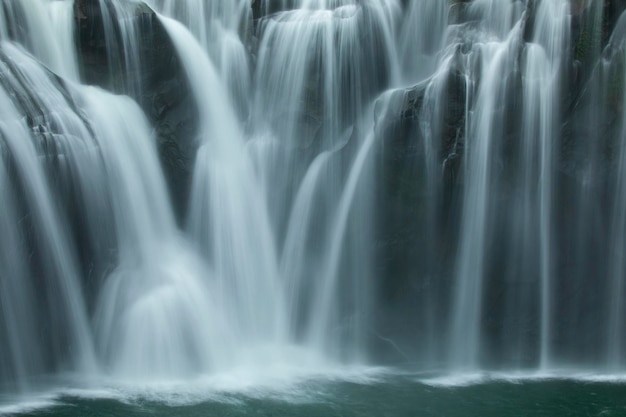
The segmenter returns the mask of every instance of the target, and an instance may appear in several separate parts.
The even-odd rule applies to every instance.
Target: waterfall
[[[250,65],[245,43],[251,30],[250,16],[251,12],[248,0],[220,0],[207,3],[201,0],[189,1],[165,0],[152,0],[148,3],[153,5],[159,13],[182,22],[209,55],[220,73],[239,115],[243,118],[247,117],[249,103],[247,98],[250,94]]]
[[[608,315],[608,324],[606,337],[607,343],[607,366],[611,369],[619,368],[624,366],[624,348],[626,337],[624,318],[626,282],[625,278],[624,239],[624,232],[626,225],[626,218],[624,214],[626,210],[626,191],[624,182],[625,156],[623,142],[626,132],[626,125],[622,117],[616,137],[618,152],[614,189],[615,197],[613,213],[610,223],[611,231],[609,235],[610,241],[609,272],[611,281],[607,287],[609,304]],[[610,52],[616,59],[602,61],[601,68],[603,76],[601,90],[601,94],[608,96],[614,93],[614,83],[616,79],[620,82],[626,81],[626,68],[619,68],[623,66],[624,52],[624,31],[626,19],[623,15],[619,21],[613,36],[609,42]],[[621,93],[622,104],[621,109],[623,113],[625,108],[623,104],[626,97]]]
[[[215,271],[217,289],[222,300],[229,300],[231,315],[235,317],[235,335],[240,331],[242,339],[238,345],[279,342],[284,339],[285,325],[283,286],[279,279],[275,243],[270,230],[269,218],[254,172],[251,160],[244,147],[243,134],[238,125],[236,115],[216,70],[208,56],[202,53],[202,48],[188,31],[180,23],[162,18],[164,23],[180,53],[193,86],[201,114],[206,118],[200,129],[201,143],[197,158],[192,188],[192,202],[188,222],[188,230]]]
[[[21,51],[9,43],[2,43],[2,68],[4,76],[1,93],[2,135],[2,195],[6,210],[2,224],[8,240],[3,240],[0,270],[2,280],[2,320],[0,324],[0,338],[3,342],[2,374],[2,381],[23,388],[28,384],[27,377],[41,373],[60,371],[63,363],[71,370],[94,372],[96,368],[94,349],[85,302],[82,296],[77,260],[67,228],[66,220],[53,196],[55,192],[40,161],[41,149],[37,149],[32,140],[40,135],[44,146],[48,139],[54,140],[51,132],[45,131],[53,124],[63,124],[63,114],[54,115],[46,105],[55,99],[48,96],[49,91],[61,94],[41,68]],[[20,114],[25,113],[35,117],[38,111],[42,113],[32,130],[27,127]],[[12,101],[26,92],[22,89],[33,92],[33,101],[25,103]]]
[[[280,373],[288,368],[311,374],[327,367],[408,363],[422,370],[456,373],[496,369],[550,372],[563,368],[618,374],[626,368],[626,191],[625,15],[613,17],[602,1],[538,0],[252,0],[0,0],[0,394],[28,393],[72,375],[73,379],[138,385],[187,380],[251,369]]]
[[[468,129],[466,165],[468,184],[465,197],[457,275],[459,283],[456,293],[454,316],[452,323],[451,346],[455,366],[476,367],[480,350],[483,293],[483,282],[485,271],[484,260],[486,256],[490,185],[493,170],[491,157],[494,139],[501,135],[502,126],[495,117],[503,99],[503,85],[497,81],[493,82],[484,81],[475,94],[476,98],[474,111],[475,117]],[[476,50],[477,62],[469,64],[475,68],[484,68],[483,76],[488,80],[498,80],[498,75],[502,73],[510,60],[509,51],[515,50],[519,35],[519,28],[515,28],[504,42],[479,45]]]
[[[371,201],[360,195],[373,186],[370,176],[371,169],[363,169],[363,165],[369,165],[368,150],[372,145],[366,133],[372,127],[360,119],[371,112],[369,104],[374,96],[397,79],[397,63],[392,40],[395,35],[392,28],[398,16],[398,4],[393,1],[356,3],[352,1],[334,2],[304,2],[287,6],[283,11],[263,17],[256,24],[259,39],[257,67],[254,75],[255,91],[251,123],[260,134],[254,136],[250,146],[268,194],[272,225],[278,247],[282,249],[283,278],[291,288],[292,324],[296,338],[302,338],[322,350],[352,360],[362,352],[367,325],[366,321],[371,269],[367,254],[370,250],[363,243],[372,237],[367,225]],[[302,198],[310,198],[310,207],[302,208]],[[360,149],[356,154],[350,154],[346,148]],[[381,51],[384,55],[376,57],[373,51]]]
[[[129,100],[108,95],[96,90],[85,90],[85,109],[92,115],[93,127],[107,177],[107,184],[117,240],[117,266],[106,279],[100,293],[94,318],[98,344],[106,364],[114,373],[121,373],[133,378],[160,376],[184,375],[210,368],[214,346],[208,335],[218,331],[220,324],[212,323],[213,312],[210,294],[203,280],[204,267],[179,236],[167,198],[164,179],[161,174],[154,144],[143,115],[135,103]]]
[[[402,57],[402,63],[403,75],[406,80],[415,82],[431,75],[436,68],[437,56],[443,46],[446,31],[448,24],[448,5],[444,2],[433,0],[427,0],[419,2],[411,2],[408,7],[408,16],[403,22],[398,55]]]
[[[454,368],[478,369],[489,361],[485,341],[485,320],[492,314],[502,315],[501,335],[494,332],[493,336],[506,350],[509,363],[525,363],[539,349],[542,367],[549,361],[549,349],[553,269],[551,208],[554,149],[559,123],[559,79],[564,58],[560,53],[567,45],[567,4],[541,2],[536,6],[532,42],[524,42],[528,10],[519,2],[476,1],[464,7],[454,18],[477,22],[458,25],[448,32],[446,43],[439,51],[442,71],[430,81],[426,91],[425,117],[442,120],[440,102],[448,94],[450,81],[440,82],[450,77],[450,67],[462,74],[466,99],[465,132],[458,132],[450,155],[464,154],[463,171],[464,189],[455,272],[456,286],[453,299],[449,335],[449,360]],[[525,327],[530,317],[540,317],[540,347],[536,349]],[[502,281],[510,282],[511,290],[503,294],[505,304],[500,306],[488,300],[490,289],[499,287]],[[432,123],[425,125],[425,142],[445,133],[440,126]],[[522,136],[519,144],[508,138],[519,129]],[[531,284],[530,276],[541,276],[540,284]],[[507,257],[506,263],[497,264],[497,256]],[[430,187],[434,190],[441,186],[435,181]],[[431,168],[429,178],[438,175]],[[502,195],[502,202],[493,196]]]
[[[535,184],[539,183],[539,224],[535,226],[539,237],[541,286],[541,330],[540,367],[547,368],[550,364],[550,352],[552,291],[551,282],[554,271],[553,263],[552,211],[554,150],[555,146],[553,138],[557,136],[560,113],[558,98],[560,94],[559,75],[565,60],[562,51],[567,48],[569,40],[568,17],[569,11],[567,2],[541,3],[537,12],[540,17],[535,24],[534,43],[528,50],[525,79],[527,87],[524,92],[525,108],[522,123],[526,130],[523,141],[530,147],[534,136],[540,142],[533,147],[540,151],[540,160],[539,178],[534,180]],[[529,189],[533,189],[536,185],[529,184]],[[528,161],[526,165],[530,165],[532,161]]]

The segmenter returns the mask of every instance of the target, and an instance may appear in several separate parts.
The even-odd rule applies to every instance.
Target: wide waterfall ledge
[[[399,414],[485,415],[485,403],[502,406],[499,416],[540,403],[541,410],[577,410],[583,415],[619,415],[626,410],[626,307],[626,2],[619,0],[0,0],[0,414],[132,415],[145,404],[158,416],[180,407],[181,412],[237,415],[258,408],[275,415],[344,413],[382,415],[393,409]],[[568,394],[550,397],[551,388]]]

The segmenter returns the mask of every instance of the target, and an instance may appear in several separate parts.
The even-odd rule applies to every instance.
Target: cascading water
[[[393,0],[147,0],[34,0],[26,2],[0,0],[0,394],[31,391],[42,381],[66,374],[141,384],[195,378],[257,367],[268,373],[286,366],[313,373],[325,365],[411,361],[423,369],[454,373],[496,368],[549,372],[563,366],[617,374],[626,367],[626,261],[624,257],[626,218],[624,95],[626,16],[602,27],[606,12],[602,1],[538,0],[407,1]],[[172,138],[193,157],[183,161],[164,137]],[[182,165],[189,175],[172,178],[172,168]],[[176,185],[188,187],[188,193],[176,193]]]
[[[93,127],[104,164],[104,170],[109,173],[107,186],[109,190],[117,240],[117,266],[104,283],[97,303],[94,321],[97,341],[106,365],[115,373],[137,378],[185,375],[209,368],[215,347],[209,335],[220,334],[219,323],[215,323],[211,295],[202,279],[203,267],[179,236],[167,199],[164,180],[159,169],[157,155],[144,117],[134,102],[95,91],[85,91],[85,108],[93,116]]]
[[[192,199],[188,222],[189,232],[215,271],[216,279],[215,287],[221,300],[228,300],[230,312],[225,312],[225,316],[234,317],[233,333],[239,341],[236,346],[226,346],[231,352],[239,346],[281,342],[284,338],[285,322],[284,302],[276,261],[275,244],[270,230],[269,221],[263,197],[258,194],[259,190],[251,161],[244,147],[243,134],[238,125],[237,118],[215,69],[207,56],[203,54],[201,47],[184,27],[175,21],[163,20],[164,24],[178,49],[190,80],[195,89],[195,96],[202,115],[206,117],[200,128],[201,143],[197,158],[192,189]]]
[[[17,97],[22,97],[26,90],[39,91],[61,93],[50,85],[40,85],[49,75],[44,73],[37,64],[9,43],[2,43],[3,80],[2,85],[2,112],[3,202],[7,208],[3,221],[3,230],[16,240],[2,241],[2,295],[3,317],[0,328],[1,339],[8,352],[3,349],[1,381],[24,388],[27,376],[48,372],[60,371],[61,364],[86,372],[94,371],[96,367],[91,334],[88,324],[87,310],[82,296],[76,256],[67,233],[67,222],[55,200],[39,156],[41,149],[37,149],[31,138],[39,132],[29,130],[19,114],[43,112],[46,103],[34,96],[31,102],[12,102]],[[35,121],[42,140],[46,139],[46,115],[41,113]],[[62,118],[51,114],[50,124],[63,123]],[[36,79],[29,77],[34,70]]]
[[[375,58],[374,50],[392,51],[392,26],[398,10],[396,2],[303,2],[301,7],[264,17],[257,24],[260,41],[255,79],[256,91],[251,123],[259,131],[249,144],[268,193],[272,224],[278,246],[282,250],[283,280],[287,282],[297,303],[291,300],[291,329],[297,329],[296,336],[323,350],[353,358],[364,348],[368,295],[366,289],[370,284],[371,265],[367,262],[368,249],[361,244],[372,239],[367,228],[370,202],[359,196],[358,188],[370,188],[373,182],[361,171],[368,158],[369,140],[351,146],[362,148],[355,156],[346,152],[347,144],[359,140],[351,137],[359,129],[370,129],[358,119],[365,114],[371,97],[395,78],[396,63],[393,52]],[[299,197],[309,197],[305,210]],[[310,182],[313,178],[323,182],[323,187]],[[356,198],[361,206],[359,210],[353,210]],[[342,275],[359,278],[340,279]],[[366,48],[359,47],[360,42],[366,42]],[[349,236],[359,236],[355,242]],[[297,254],[297,263],[291,257]]]
[[[516,333],[522,321],[533,315],[541,316],[540,352],[542,368],[549,360],[549,350],[551,303],[551,214],[553,139],[557,135],[558,105],[558,73],[561,62],[560,52],[566,47],[565,25],[568,8],[566,2],[542,3],[538,6],[532,43],[521,44],[523,25],[522,10],[514,4],[503,8],[500,2],[476,2],[469,13],[485,13],[488,26],[487,37],[506,33],[506,39],[501,42],[479,39],[469,56],[470,64],[468,76],[470,84],[481,82],[474,95],[474,105],[470,104],[472,115],[466,138],[468,151],[465,164],[468,183],[465,192],[460,251],[456,274],[459,284],[456,295],[452,334],[452,354],[457,360],[456,366],[478,366],[481,349],[485,277],[489,274],[490,247],[492,239],[510,240],[511,258],[502,272],[512,282],[532,276],[541,276],[538,288],[521,282],[514,293],[505,294],[508,305],[504,307],[506,343],[514,341],[510,354],[519,361],[529,356],[530,342],[522,332]],[[512,100],[511,93],[518,94],[521,86],[521,95],[521,120],[518,125],[522,132],[521,143],[508,145],[501,140],[515,122],[514,116],[505,113]],[[517,160],[506,161],[507,165],[520,168],[512,183],[497,181],[495,174],[503,168],[498,166],[507,157],[508,146],[513,147]],[[491,197],[503,193],[504,187],[512,187],[510,206],[500,204]],[[517,22],[508,33],[499,23]],[[510,235],[501,237],[498,228],[515,231]],[[502,217],[497,214],[502,209],[513,212],[511,216]],[[533,303],[537,297],[541,300],[538,306]],[[521,47],[525,56],[518,58]]]
[[[27,3],[19,2],[3,2],[0,12],[0,39],[10,39],[20,43],[25,48],[35,55],[44,63],[63,76],[70,77],[76,75],[71,65],[73,53],[68,48],[69,44],[62,43],[68,40],[65,36],[71,28],[71,24],[62,29],[60,33],[52,32],[54,28],[48,23],[50,18],[54,19],[55,23],[62,19],[71,17],[73,3],[69,1],[50,2],[45,0],[36,0]]]
[[[155,7],[158,12],[182,22],[195,37],[205,51],[209,53],[212,60],[219,71],[230,95],[232,101],[241,117],[247,117],[250,91],[250,64],[245,44],[247,40],[250,23],[251,11],[248,0],[222,0],[207,2],[202,0],[188,1],[164,0],[150,0],[148,3]]]
[[[624,119],[618,112],[624,111],[624,101],[626,97],[622,92],[616,91],[615,87],[626,80],[626,68],[624,61],[626,19],[623,15],[619,21],[612,37],[609,42],[606,55],[596,72],[600,78],[597,92],[602,99],[619,103],[615,110],[620,121],[614,131],[614,135],[610,138],[614,143],[617,155],[615,164],[611,169],[614,176],[611,192],[615,195],[609,224],[610,230],[608,234],[609,241],[608,272],[610,279],[606,289],[608,303],[606,336],[607,364],[608,369],[623,368],[625,359],[623,354],[626,338],[624,323],[625,294],[624,243],[625,212],[624,171],[626,165],[623,142],[626,133]],[[605,121],[597,123],[594,127],[603,128]],[[607,112],[602,117],[610,118],[611,112]]]
[[[433,74],[437,63],[437,55],[442,49],[448,23],[448,4],[437,0],[426,0],[421,2],[410,2],[407,9],[408,16],[404,21],[401,29],[399,50],[398,54],[401,58],[403,77],[409,82],[417,82]]]

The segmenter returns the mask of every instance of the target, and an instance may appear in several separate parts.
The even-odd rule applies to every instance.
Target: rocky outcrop
[[[75,0],[76,37],[82,78],[86,83],[99,86],[113,92],[131,95],[140,105],[156,130],[159,153],[176,210],[180,218],[185,211],[196,148],[195,138],[199,119],[190,86],[173,45],[165,29],[154,12],[144,3],[129,2],[125,3],[106,0]],[[126,53],[122,47],[123,43],[135,42],[136,51]],[[128,57],[137,58],[129,63]],[[127,38],[134,33],[135,39]]]
[[[253,18],[256,20],[270,15],[281,11],[290,10],[299,7],[298,2],[294,0],[252,0],[252,4]]]

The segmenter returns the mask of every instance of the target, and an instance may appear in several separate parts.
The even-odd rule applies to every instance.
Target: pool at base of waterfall
[[[49,417],[178,416],[264,416],[317,416],[427,417],[432,416],[463,417],[467,416],[498,417],[544,416],[551,417],[626,416],[626,375],[569,374],[503,373],[448,374],[424,373],[409,373],[377,368],[372,370],[333,374],[321,377],[278,378],[270,377],[266,383],[246,379],[243,374],[182,383],[139,385],[112,385],[107,388],[59,388],[53,393],[26,396],[21,399],[0,398],[0,415]]]

